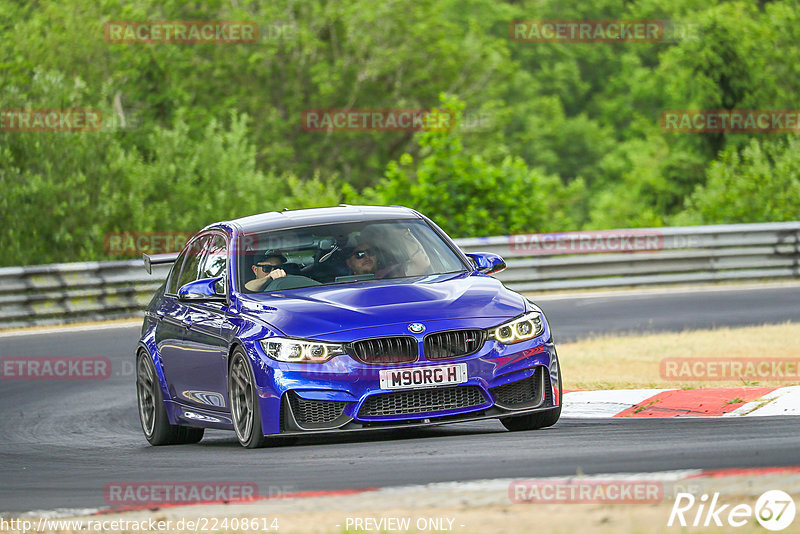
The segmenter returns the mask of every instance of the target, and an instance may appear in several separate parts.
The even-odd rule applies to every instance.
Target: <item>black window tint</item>
[[[204,245],[208,238],[204,236],[191,242],[187,249],[183,252],[186,256],[183,265],[177,288],[183,287],[182,286],[199,278],[199,269],[200,261]]]

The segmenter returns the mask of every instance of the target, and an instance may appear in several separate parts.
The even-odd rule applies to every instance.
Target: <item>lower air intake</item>
[[[487,400],[481,388],[477,386],[456,386],[431,389],[423,389],[373,395],[366,400],[359,412],[359,417],[365,418],[386,416],[416,414],[431,413],[480,406],[486,404]]]
[[[289,393],[288,397],[294,417],[298,424],[303,425],[313,425],[330,423],[334,421],[342,415],[347,402],[341,401],[311,400],[304,399],[293,393]]]
[[[497,405],[504,408],[515,409],[534,407],[542,403],[543,397],[543,379],[545,368],[542,365],[535,370],[534,374],[530,377],[490,389]]]

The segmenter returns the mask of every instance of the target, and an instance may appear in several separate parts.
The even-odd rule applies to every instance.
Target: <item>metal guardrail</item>
[[[507,269],[495,276],[512,289],[527,292],[552,290],[764,279],[800,278],[800,221],[796,222],[724,225],[522,235],[459,239],[455,242],[466,252],[493,252],[506,258]],[[72,263],[22,267],[0,268],[0,329],[5,328],[141,316],[153,293],[165,278],[170,266],[154,266],[152,275],[147,274],[140,259],[127,261]],[[596,251],[598,242],[604,251]]]
[[[545,252],[548,242],[539,234],[537,241],[541,248],[531,250],[523,236],[510,236],[462,239],[457,242],[463,250],[494,252],[506,258],[507,269],[496,276],[509,287],[519,291],[533,291],[709,282],[754,279],[800,278],[800,222],[788,222],[621,230],[594,233],[612,237],[629,236],[655,239],[655,243],[640,250],[621,252],[589,253],[581,248],[580,238],[587,233],[590,240],[593,232],[576,232],[567,236],[574,238],[576,253],[544,255],[531,253]],[[565,234],[543,234],[556,239]]]
[[[169,266],[154,267],[152,276],[145,271],[142,260],[69,263],[22,267],[0,268],[0,329],[36,325],[59,324],[69,322],[103,320],[142,316],[143,309],[169,272]]]

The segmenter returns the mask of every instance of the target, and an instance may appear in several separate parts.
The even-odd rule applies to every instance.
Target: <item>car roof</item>
[[[219,223],[211,226],[221,226],[230,225],[235,227],[242,232],[258,232],[342,222],[356,222],[372,220],[401,219],[417,219],[422,217],[419,213],[407,207],[397,206],[342,205],[334,207],[317,208],[296,210],[274,211],[232,220],[227,223]]]

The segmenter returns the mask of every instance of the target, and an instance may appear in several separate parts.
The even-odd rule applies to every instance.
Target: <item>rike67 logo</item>
[[[766,529],[772,531],[782,531],[792,524],[796,513],[796,506],[791,496],[782,490],[768,490],[760,496],[753,507],[747,504],[739,504],[733,505],[720,503],[720,493],[714,493],[709,501],[709,494],[704,494],[697,498],[691,493],[678,493],[667,523],[668,528],[674,525],[696,527],[700,526],[705,527],[714,526],[741,527],[747,524],[753,518]]]

